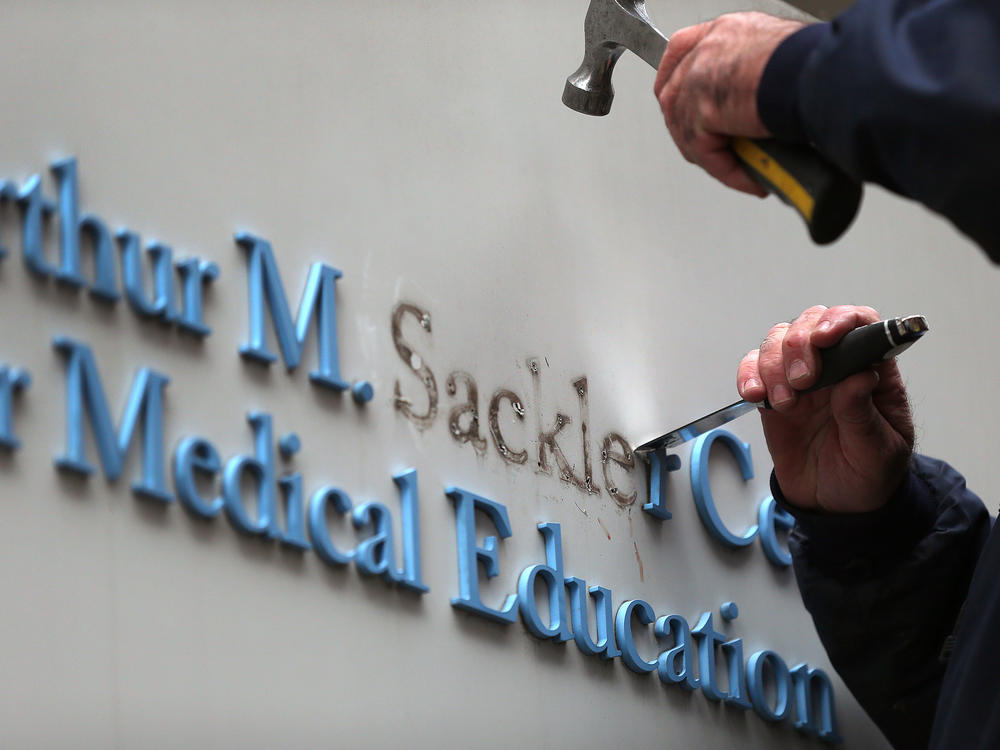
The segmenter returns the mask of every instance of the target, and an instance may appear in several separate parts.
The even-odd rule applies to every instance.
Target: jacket
[[[788,542],[800,591],[831,662],[856,698],[897,750],[932,749],[994,750],[1000,746],[1000,581],[1000,538],[982,501],[967,488],[961,475],[944,462],[916,454],[904,482],[885,506],[869,514],[837,515],[803,511],[787,504],[772,473],[772,489],[777,502],[797,518]]]
[[[758,89],[758,111],[766,127],[780,140],[812,143],[818,151],[857,179],[872,181],[920,202],[949,219],[962,232],[979,244],[994,262],[1000,263],[1000,221],[995,220],[1000,198],[1000,0],[860,0],[831,23],[809,25],[783,41],[769,59]]]

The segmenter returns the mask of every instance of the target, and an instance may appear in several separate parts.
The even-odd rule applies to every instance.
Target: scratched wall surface
[[[645,64],[627,56],[618,65],[614,112],[600,120],[574,114],[559,103],[564,78],[581,60],[584,2],[505,3],[41,3],[3,6],[0,53],[5,75],[0,176],[20,184],[41,173],[45,194],[55,197],[49,163],[76,156],[82,210],[219,265],[220,276],[205,292],[205,318],[214,333],[202,340],[29,273],[20,257],[17,212],[5,204],[0,219],[0,363],[30,369],[34,383],[13,402],[20,450],[0,452],[0,742],[5,748],[316,747],[610,747],[794,748],[818,745],[785,723],[776,726],[577,650],[454,610],[448,600],[458,594],[455,513],[443,490],[454,484],[507,505],[513,535],[499,545],[500,576],[482,584],[482,599],[497,607],[525,566],[545,560],[538,522],[561,524],[565,573],[611,589],[615,603],[642,597],[660,614],[714,612],[721,632],[743,638],[745,655],[763,648],[829,670],[789,571],[769,564],[759,546],[724,549],[707,534],[693,507],[686,446],[667,488],[668,522],[643,514],[647,484],[626,448],[735,399],[734,366],[772,324],[814,303],[868,302],[888,314],[925,313],[933,332],[904,358],[924,452],[951,458],[986,499],[1000,496],[992,453],[999,275],[945,223],[910,203],[871,189],[855,227],[833,248],[816,249],[786,207],[726,192],[681,160],[665,136]],[[168,452],[192,433],[209,437],[224,459],[253,450],[248,411],[271,413],[276,436],[297,432],[302,450],[276,470],[302,473],[306,495],[330,483],[360,502],[380,499],[399,517],[393,472],[418,469],[424,594],[415,594],[234,530],[222,516],[207,522],[129,492],[142,458],[134,445],[119,481],[65,476],[52,467],[65,442],[65,363],[50,344],[60,334],[88,344],[95,355],[116,421],[135,373],[146,366],[168,375],[163,429]],[[312,332],[297,370],[253,364],[236,353],[248,334],[246,260],[232,236],[246,230],[271,241],[294,309],[312,261],[340,268],[336,303],[342,375],[372,382],[375,398],[363,407],[308,382],[317,357]],[[728,428],[752,446],[755,477],[742,483],[728,454],[712,460],[711,484],[724,522],[745,529],[767,492],[768,454],[752,414]],[[664,31],[734,9],[723,1],[651,2],[648,11]],[[838,680],[839,727],[847,748],[886,747]],[[350,546],[355,532],[330,516],[334,542]],[[717,609],[727,599],[741,605],[738,620],[723,624]],[[640,653],[657,653],[650,628],[637,628]]]

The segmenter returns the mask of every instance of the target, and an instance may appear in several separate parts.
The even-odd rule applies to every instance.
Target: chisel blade
[[[682,444],[731,421],[750,411],[762,407],[764,403],[757,403],[740,400],[696,420],[682,427],[648,441],[635,448],[635,452],[641,454],[669,448]]]

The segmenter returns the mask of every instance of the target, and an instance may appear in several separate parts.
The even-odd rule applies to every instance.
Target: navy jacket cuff
[[[884,506],[872,512],[852,514],[839,514],[805,510],[792,505],[786,500],[772,470],[770,481],[772,493],[778,505],[795,517],[795,530],[807,545],[809,555],[815,559],[838,565],[867,560],[898,556],[904,554],[923,538],[934,525],[937,514],[933,490],[910,468],[899,487]]]
[[[757,108],[761,120],[774,137],[781,141],[793,143],[805,143],[809,140],[803,125],[799,109],[798,81],[807,59],[814,49],[833,34],[830,23],[820,23],[806,26],[783,40],[775,50],[765,67],[757,92]]]

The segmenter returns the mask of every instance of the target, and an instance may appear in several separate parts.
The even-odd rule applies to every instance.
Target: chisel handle
[[[835,346],[820,351],[821,373],[817,383],[808,390],[816,390],[833,385],[855,374],[896,356],[910,346],[928,330],[926,319],[921,316],[911,316],[906,318],[896,318],[880,321],[851,330]]]
[[[828,244],[839,238],[852,222],[858,210],[862,195],[862,185],[825,159],[810,146],[784,143],[771,139],[751,139],[739,137],[733,140],[731,148],[749,174],[770,192],[795,209],[805,221],[811,238],[817,244]]]
[[[805,393],[822,389],[836,384],[883,361],[893,358],[907,349],[929,330],[925,316],[916,315],[883,320],[851,330],[835,346],[819,351],[821,374],[814,385],[798,392]],[[762,405],[768,409],[772,408],[766,398]]]

